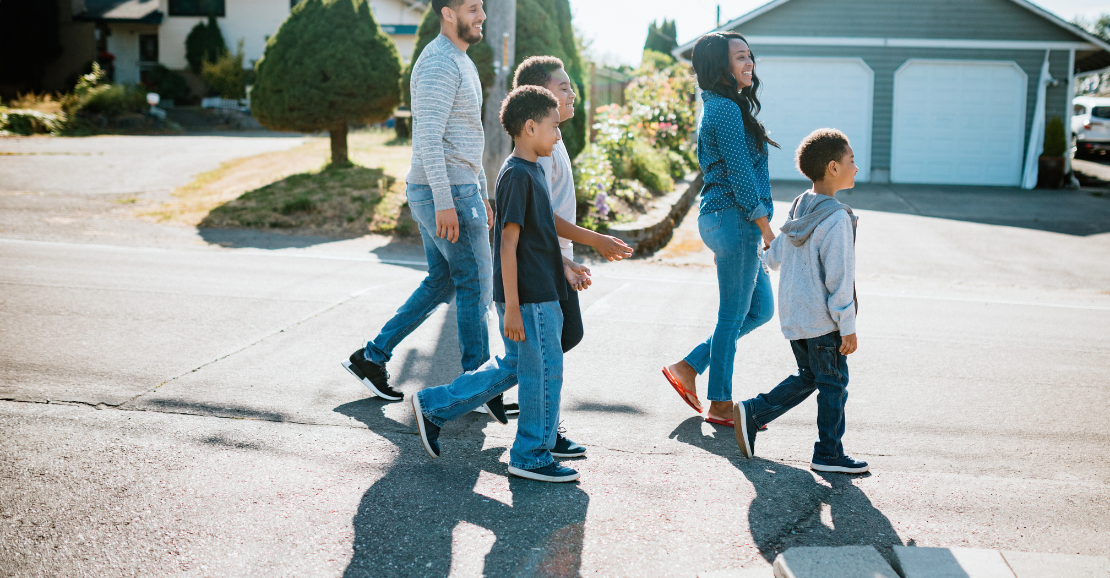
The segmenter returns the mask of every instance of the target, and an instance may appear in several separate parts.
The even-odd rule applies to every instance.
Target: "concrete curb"
[[[841,547],[795,547],[784,552],[776,558],[773,566],[775,578],[845,578],[849,577],[870,578],[900,578],[896,574],[873,546],[845,546]]]
[[[703,175],[699,172],[688,175],[685,179],[676,183],[675,190],[656,200],[653,209],[635,221],[614,225],[609,228],[609,233],[625,242],[635,250],[635,257],[641,257],[653,253],[664,246],[670,241],[674,228],[678,226],[701,190],[703,179]]]

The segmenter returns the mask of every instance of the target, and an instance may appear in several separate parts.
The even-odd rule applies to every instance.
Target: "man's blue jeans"
[[[732,383],[737,340],[770,320],[774,313],[774,299],[770,280],[760,263],[758,252],[762,237],[757,225],[745,219],[738,208],[733,207],[716,212],[700,215],[698,219],[699,231],[703,240],[716,256],[718,282],[720,298],[717,324],[713,333],[707,340],[694,348],[684,359],[699,375],[709,368],[709,381],[706,398],[711,401],[732,401]]]
[[[431,188],[426,185],[407,184],[407,198],[411,213],[419,227],[429,269],[426,278],[374,339],[366,345],[366,357],[375,364],[383,365],[391,358],[394,348],[440,306],[455,297],[459,344],[463,371],[473,371],[489,359],[489,340],[486,318],[492,298],[492,261],[485,206],[477,185],[452,186],[453,199],[459,223],[459,237],[456,244],[436,236],[435,208]]]
[[[554,462],[550,452],[555,446],[559,419],[563,361],[561,338],[563,317],[559,301],[520,305],[526,340],[519,343],[503,337],[506,353],[487,362],[476,371],[465,373],[449,384],[423,390],[417,393],[425,416],[429,421],[440,426],[469,412],[519,383],[518,400],[520,407],[516,438],[510,453],[510,466],[525,469],[539,468]],[[497,303],[501,333],[504,337],[504,303]]]
[[[835,460],[844,456],[841,440],[845,431],[845,404],[848,396],[846,388],[849,381],[847,356],[840,354],[841,337],[838,331],[815,338],[791,341],[791,346],[799,368],[798,373],[787,378],[769,392],[758,396],[747,401],[747,408],[758,427],[769,423],[805,400],[813,391],[817,391],[818,414],[817,421],[819,435],[814,447],[814,457],[826,460]]]

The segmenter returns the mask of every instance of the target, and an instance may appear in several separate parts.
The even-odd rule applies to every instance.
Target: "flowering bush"
[[[649,143],[657,147],[674,151],[685,157],[688,150],[692,149],[691,137],[696,129],[696,118],[694,102],[695,82],[687,66],[677,64],[661,70],[646,70],[629,84],[625,92],[633,123]]]
[[[609,195],[613,190],[616,180],[605,150],[595,144],[590,144],[580,153],[575,162],[574,175],[576,197],[578,205],[578,220],[581,226],[594,230],[603,229],[610,215]]]

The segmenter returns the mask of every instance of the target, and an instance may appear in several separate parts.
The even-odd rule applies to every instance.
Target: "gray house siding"
[[[944,39],[1077,41],[1075,36],[1032,12],[1007,0],[792,0],[743,24],[741,32],[750,35],[785,36],[815,36]]]
[[[1035,108],[1037,86],[1044,57],[1043,50],[988,50],[815,46],[770,45],[762,46],[753,43],[751,47],[757,58],[756,71],[758,75],[758,58],[763,56],[824,57],[860,57],[874,72],[874,88],[871,169],[889,170],[891,162],[891,150],[894,78],[895,72],[910,59],[1002,60],[1015,62],[1028,76],[1028,85],[1025,128],[1026,146]],[[1061,83],[1047,90],[1046,117],[1061,116],[1066,122],[1068,103],[1067,86],[1069,51],[1055,50],[1050,53],[1050,72]],[[790,151],[798,143],[779,143]],[[738,32],[748,34],[747,26],[743,25]],[[765,108],[775,106],[773,102],[762,102]],[[769,125],[770,136],[774,139],[774,127]]]

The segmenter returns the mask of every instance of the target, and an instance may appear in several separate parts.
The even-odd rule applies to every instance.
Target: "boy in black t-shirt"
[[[439,456],[438,434],[443,424],[468,412],[519,383],[520,414],[516,439],[510,452],[509,474],[547,482],[569,482],[579,478],[578,472],[555,463],[551,453],[556,444],[562,379],[562,357],[561,338],[563,318],[559,301],[571,290],[564,276],[563,263],[544,173],[537,163],[539,156],[550,156],[559,138],[558,101],[548,89],[536,86],[523,86],[511,92],[501,107],[501,123],[514,140],[516,147],[501,169],[496,188],[497,216],[493,276],[495,297],[507,354],[491,360],[473,372],[464,374],[450,384],[423,390],[411,398],[423,445],[433,459]]]

